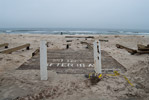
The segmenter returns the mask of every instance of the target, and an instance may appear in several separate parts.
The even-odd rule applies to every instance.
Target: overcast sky
[[[38,27],[45,28],[100,28],[129,29],[149,29],[149,0],[0,0],[0,28],[40,28]]]

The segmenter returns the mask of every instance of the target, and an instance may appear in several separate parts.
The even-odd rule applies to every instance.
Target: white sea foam
[[[23,34],[21,33],[26,34],[61,34],[61,32],[64,34],[77,35],[92,34],[92,35],[95,34],[107,34],[105,35],[112,34],[121,34],[125,35],[123,34],[132,35],[149,35],[149,30],[147,31],[148,30],[143,31],[145,30],[141,31],[135,30],[116,30],[112,29],[114,30],[106,29],[108,30],[104,29],[99,30],[101,29],[66,29],[68,28],[64,29],[60,29],[56,28],[58,29],[52,28],[54,29],[0,29],[0,33],[6,33],[13,34],[17,33],[18,34]]]

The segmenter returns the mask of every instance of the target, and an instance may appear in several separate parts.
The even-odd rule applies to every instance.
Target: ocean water
[[[92,35],[96,34],[94,35],[103,34],[110,35],[114,34],[125,35],[149,35],[149,30],[145,30],[129,29],[102,29],[86,28],[82,29],[84,28],[0,28],[0,35],[1,33],[14,34],[55,34],[59,35],[57,34],[72,35],[78,35],[78,34],[82,35],[86,34],[87,35]]]

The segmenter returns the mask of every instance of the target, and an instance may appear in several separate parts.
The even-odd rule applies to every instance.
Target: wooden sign
[[[47,62],[48,64],[47,69],[50,70],[57,72],[55,73],[64,74],[88,74],[92,72],[94,72],[94,55],[92,50],[84,49],[86,50],[76,50],[68,49],[65,49],[61,50],[47,50]],[[122,73],[125,72],[126,72],[126,68],[123,66],[112,57],[105,51],[102,50],[101,53],[102,71],[102,73],[112,73],[113,70],[121,71]],[[17,69],[21,70],[39,70],[40,68],[40,57],[38,54],[34,56],[33,57],[23,64]]]

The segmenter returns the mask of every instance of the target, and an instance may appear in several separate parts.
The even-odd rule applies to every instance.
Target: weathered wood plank
[[[32,57],[38,54],[40,50],[38,49],[40,48],[36,49],[32,54]]]
[[[57,73],[60,74],[86,74],[94,72],[94,70],[86,70],[88,71],[84,70],[84,71],[79,69],[79,71],[75,72],[73,70],[73,73],[69,71],[65,70],[64,71],[62,70],[58,70]],[[102,69],[102,73],[105,74],[109,73],[107,74],[113,74],[115,70],[116,71],[120,72],[120,70],[119,69]]]
[[[8,45],[8,43],[3,43],[5,44],[0,44],[0,48],[3,47],[8,48],[9,43]]]
[[[65,38],[94,38],[94,36],[65,36]]]
[[[149,51],[149,46],[148,45],[146,46],[141,44],[137,44],[138,48],[138,50],[143,51]]]
[[[149,51],[138,51],[137,54],[149,54]]]
[[[110,40],[99,39],[99,41],[104,42],[108,42]]]
[[[81,41],[81,44],[86,44],[87,45],[87,49],[88,47],[91,51],[93,48],[92,44],[93,46],[93,44],[86,42]]]
[[[137,50],[131,49],[127,47],[123,46],[119,44],[116,44],[117,49],[118,48],[127,50],[129,53],[133,55],[133,54],[137,53]]]
[[[62,71],[62,73],[65,73],[64,69],[65,70],[67,70],[67,72],[74,73],[80,73],[79,70],[84,71],[81,73],[89,73],[89,69],[90,70],[94,71],[93,64],[94,64],[93,51],[87,50],[88,49],[84,50],[75,51],[68,49],[65,49],[61,50],[48,50],[48,55],[47,53],[48,60],[47,58],[48,66],[48,70],[52,70],[58,72]],[[117,69],[122,71],[120,72],[126,72],[127,70],[126,68],[113,58],[105,51],[101,51],[101,55],[102,69]],[[40,63],[39,55],[35,55],[37,56],[33,56],[33,57],[18,68],[19,70],[23,70],[40,69]]]
[[[66,42],[72,42],[74,40],[66,40]]]
[[[8,49],[0,52],[0,53],[11,54],[11,53],[21,49],[26,48],[28,50],[29,50],[30,44],[26,44],[13,48]]]

